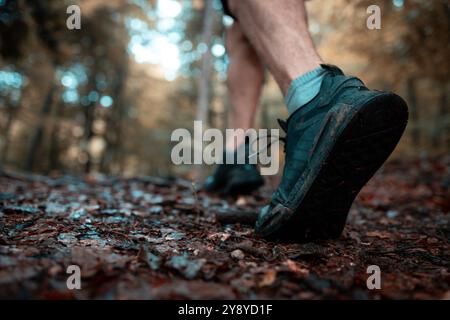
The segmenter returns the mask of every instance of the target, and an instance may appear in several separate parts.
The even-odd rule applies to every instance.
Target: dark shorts
[[[227,15],[231,17],[235,20],[237,20],[235,16],[234,17],[230,10],[228,4],[228,0],[221,0],[222,5],[223,9],[225,15]]]

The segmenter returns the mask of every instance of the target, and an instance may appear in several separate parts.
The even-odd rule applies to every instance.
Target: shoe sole
[[[286,207],[292,214],[288,219],[280,217],[281,226],[278,230],[264,235],[264,231],[260,232],[263,236],[289,242],[304,242],[319,239],[334,239],[340,236],[344,228],[349,211],[354,200],[360,191],[387,159],[398,143],[406,127],[408,116],[407,106],[403,99],[393,93],[381,93],[357,108],[350,106],[341,106],[334,111],[330,110],[327,123],[317,139],[318,143],[315,148],[307,169],[293,189],[294,193],[288,200]]]

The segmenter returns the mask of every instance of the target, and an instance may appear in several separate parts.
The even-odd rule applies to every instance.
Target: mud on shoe
[[[339,68],[328,65],[321,65],[327,70],[318,95],[306,105],[294,112],[282,126],[286,132],[285,165],[281,182],[272,197],[270,204],[261,209],[255,228],[257,233],[266,238],[292,242],[303,242],[318,239],[336,238],[341,235],[352,203],[359,192],[386,160],[395,148],[405,129],[408,117],[407,107],[403,99],[393,93],[369,90],[358,78],[345,76]]]

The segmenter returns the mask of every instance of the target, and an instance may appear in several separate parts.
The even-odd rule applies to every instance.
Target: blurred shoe
[[[392,93],[368,90],[362,81],[354,77],[346,77],[338,67],[323,65],[327,70],[318,95],[310,102],[293,113],[283,125],[287,134],[285,149],[286,155],[282,181],[272,197],[270,204],[262,209],[256,224],[257,233],[267,238],[298,242],[339,237],[343,230],[350,207],[359,192],[393,151],[404,131],[407,123],[408,113],[406,103],[398,96]]]
[[[217,193],[223,195],[232,195],[249,194],[261,187],[264,183],[264,179],[259,172],[255,164],[249,164],[249,157],[250,153],[248,144],[245,144],[245,162],[244,164],[219,164],[211,176],[207,178],[204,184],[203,189],[209,192]],[[237,151],[234,155],[235,159],[235,163],[237,162]],[[226,155],[224,152],[224,163]]]

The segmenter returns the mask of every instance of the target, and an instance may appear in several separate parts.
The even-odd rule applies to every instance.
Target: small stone
[[[69,233],[62,233],[58,235],[58,241],[66,245],[67,246],[72,246],[78,242],[78,240],[73,234]]]
[[[243,206],[247,205],[247,201],[246,197],[242,196],[241,196],[237,199],[236,204],[238,206]]]
[[[242,250],[238,249],[235,250],[231,252],[231,257],[237,260],[242,260],[245,256]]]
[[[79,209],[71,212],[70,216],[69,214],[69,219],[75,220],[79,220],[79,219],[87,214],[87,211],[83,208]]]
[[[185,236],[185,234],[184,233],[175,231],[176,232],[172,232],[167,235],[166,234],[165,240],[171,241],[174,240],[180,240],[184,238]]]
[[[163,212],[163,208],[160,206],[154,206],[149,209],[150,214],[159,214]]]
[[[48,215],[54,216],[63,215],[67,214],[68,208],[68,206],[64,204],[62,204],[55,202],[49,202],[46,204],[46,208],[45,210]]]
[[[181,272],[187,279],[194,279],[198,274],[201,270],[206,261],[205,259],[201,259],[191,260],[186,256],[174,256],[166,262],[166,265]]]
[[[388,212],[387,210],[387,214],[386,212],[388,218],[391,219],[392,219],[398,216],[398,211],[393,210],[389,210]]]

